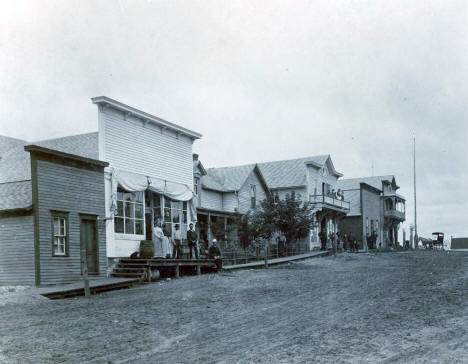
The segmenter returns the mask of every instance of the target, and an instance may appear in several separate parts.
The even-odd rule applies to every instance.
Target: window
[[[251,207],[253,210],[256,206],[256,185],[252,184],[250,186]]]
[[[119,188],[117,192],[117,213],[114,219],[114,231],[117,233],[139,235],[144,235],[144,207],[143,203],[144,199],[144,192],[127,192]]]
[[[198,194],[199,184],[199,177],[195,177],[194,180],[194,190],[195,194]]]
[[[366,217],[366,235],[369,235],[369,219],[370,218]]]
[[[152,201],[153,219],[154,224],[158,222],[158,220],[162,222],[162,226],[165,236],[172,236],[176,230],[180,230],[182,238],[186,238],[188,217],[187,209],[188,205],[187,202],[178,201],[172,200],[167,197],[154,193],[151,194]]]
[[[69,252],[68,245],[68,219],[66,213],[53,213],[52,218],[52,248],[53,256],[68,256]]]

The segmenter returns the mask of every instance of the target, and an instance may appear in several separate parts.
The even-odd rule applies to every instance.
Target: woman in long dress
[[[154,246],[154,256],[157,257],[165,257],[164,250],[163,245],[164,247],[163,238],[164,240],[164,235],[163,231],[161,227],[160,221],[157,221],[155,225],[153,226],[152,235],[152,239]]]

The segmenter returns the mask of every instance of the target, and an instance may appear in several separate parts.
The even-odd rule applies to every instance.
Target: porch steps
[[[111,273],[111,277],[124,278],[130,278],[137,279],[143,281],[145,277],[148,264],[148,260],[142,259],[143,260],[129,259],[121,259]]]

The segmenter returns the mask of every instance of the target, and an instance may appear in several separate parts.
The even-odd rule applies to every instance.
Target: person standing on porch
[[[189,227],[189,231],[187,232],[187,236],[188,244],[189,248],[190,258],[193,258],[193,255],[192,250],[194,250],[196,259],[199,259],[198,249],[197,246],[197,242],[198,238],[196,233],[194,230],[194,224],[190,222]]]
[[[324,251],[326,250],[327,244],[327,238],[328,238],[327,234],[325,230],[321,230],[319,234],[319,237],[321,241],[321,250]]]
[[[152,239],[154,247],[154,256],[157,257],[165,257],[163,246],[163,242],[164,234],[162,229],[160,220],[158,219],[154,225],[152,231]]]
[[[180,225],[175,225],[174,238],[173,257],[175,259],[180,259],[182,258],[181,243],[181,232],[179,226]]]

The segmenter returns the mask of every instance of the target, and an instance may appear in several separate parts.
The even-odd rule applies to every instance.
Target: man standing
[[[222,267],[222,263],[221,254],[220,250],[217,245],[217,240],[215,239],[213,239],[212,244],[209,249],[208,253],[209,255],[209,259],[214,259],[217,266],[217,268],[219,271]]]
[[[194,227],[193,223],[189,223],[189,231],[187,232],[187,236],[188,244],[189,248],[190,258],[193,258],[193,255],[192,250],[194,250],[196,259],[199,259],[198,251],[197,246],[197,240],[198,238],[196,232],[194,231]]]
[[[327,244],[327,238],[328,238],[327,234],[325,230],[321,230],[319,234],[319,237],[321,241],[321,250],[324,251],[326,250]]]
[[[180,259],[182,258],[181,243],[181,234],[180,230],[179,225],[175,225],[174,237],[173,256],[174,259]]]

